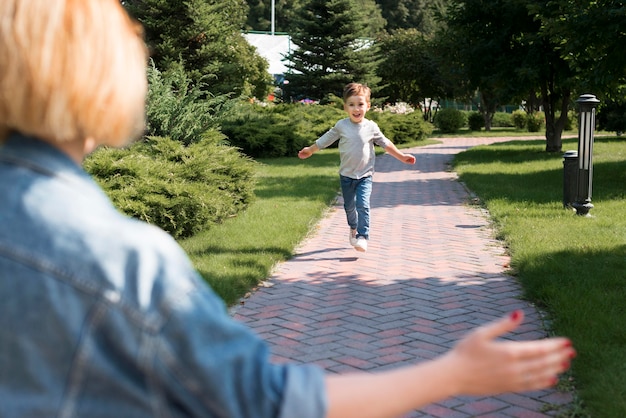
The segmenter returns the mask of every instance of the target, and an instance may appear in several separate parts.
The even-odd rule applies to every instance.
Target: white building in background
[[[286,34],[276,34],[253,32],[243,33],[248,43],[257,48],[258,53],[268,61],[269,65],[268,72],[276,78],[280,78],[289,71],[285,63],[285,58],[291,51],[294,46],[291,42],[290,36]]]

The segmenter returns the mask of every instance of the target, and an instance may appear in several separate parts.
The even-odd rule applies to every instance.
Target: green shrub
[[[480,131],[484,126],[484,118],[482,114],[478,112],[469,112],[468,117],[467,115],[468,122],[468,126],[470,131]]]
[[[496,112],[493,117],[492,122],[492,127],[514,127],[513,118],[511,113],[501,112]]]
[[[599,129],[611,132],[616,132],[617,135],[622,135],[626,130],[626,103],[622,103],[610,100],[599,109],[597,120]]]
[[[466,123],[466,118],[464,114],[460,110],[453,108],[446,108],[438,111],[434,118],[434,123],[437,128],[443,133],[454,133],[463,127]]]
[[[168,138],[150,137],[125,149],[101,148],[85,160],[85,169],[92,174],[112,200],[115,206],[128,215],[159,226],[176,238],[188,237],[242,211],[254,198],[254,163],[240,154],[237,150],[224,144],[222,133],[211,131],[204,135],[203,139],[187,146]]]
[[[421,111],[415,111],[408,113],[393,113],[386,111],[382,112],[376,111],[374,112],[368,112],[367,117],[377,123],[384,135],[397,145],[425,139],[432,133],[432,126],[428,123],[424,121]]]
[[[527,128],[528,132],[539,132],[545,124],[545,114],[542,112],[532,112],[534,113],[527,114],[526,123]]]
[[[287,156],[295,156],[302,147],[309,145],[334,124],[343,115],[342,111],[331,105],[327,106],[296,104],[286,104],[263,106],[247,103],[239,103],[229,116],[222,121],[222,131],[227,137],[230,144],[241,149],[247,155],[254,158],[267,158]]]
[[[527,124],[527,113],[524,111],[519,109],[514,111],[513,111],[511,115],[513,124],[515,128],[521,130],[526,128]]]
[[[174,66],[168,73],[162,73],[152,65],[148,70],[149,89],[147,97],[146,124],[146,135],[167,137],[187,145],[200,139],[205,131],[218,127],[218,114],[224,110],[230,102],[226,96],[207,98],[199,85],[193,85],[181,66]]]

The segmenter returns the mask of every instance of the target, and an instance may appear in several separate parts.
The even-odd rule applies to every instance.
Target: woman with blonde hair
[[[474,330],[448,353],[432,361],[373,374],[327,375],[315,365],[271,364],[267,345],[248,329],[230,318],[221,300],[207,287],[177,243],[165,232],[119,213],[96,183],[80,167],[85,156],[99,145],[120,146],[139,136],[143,129],[146,88],[146,52],[139,25],[129,18],[118,0],[4,0],[0,1],[0,267],[0,408],[2,417],[300,417],[392,417],[453,395],[485,395],[508,391],[535,390],[553,385],[575,354],[567,338],[520,342],[496,341],[497,337],[516,328],[524,317],[519,311]]]

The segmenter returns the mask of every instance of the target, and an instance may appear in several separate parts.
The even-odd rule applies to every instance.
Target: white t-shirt
[[[390,140],[384,136],[377,124],[371,120],[365,119],[360,123],[353,123],[349,118],[345,118],[338,121],[333,128],[328,131],[316,141],[316,145],[321,149],[328,147],[339,139],[340,165],[340,175],[355,179],[359,179],[374,174],[375,157],[374,143],[384,148],[391,144]]]

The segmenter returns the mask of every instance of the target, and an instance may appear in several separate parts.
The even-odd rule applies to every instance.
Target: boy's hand
[[[310,147],[304,147],[303,149],[298,152],[298,157],[301,159],[305,159],[310,157],[313,153]]]
[[[404,154],[402,158],[402,161],[407,164],[415,164],[416,160],[416,157],[412,155],[408,154]]]

